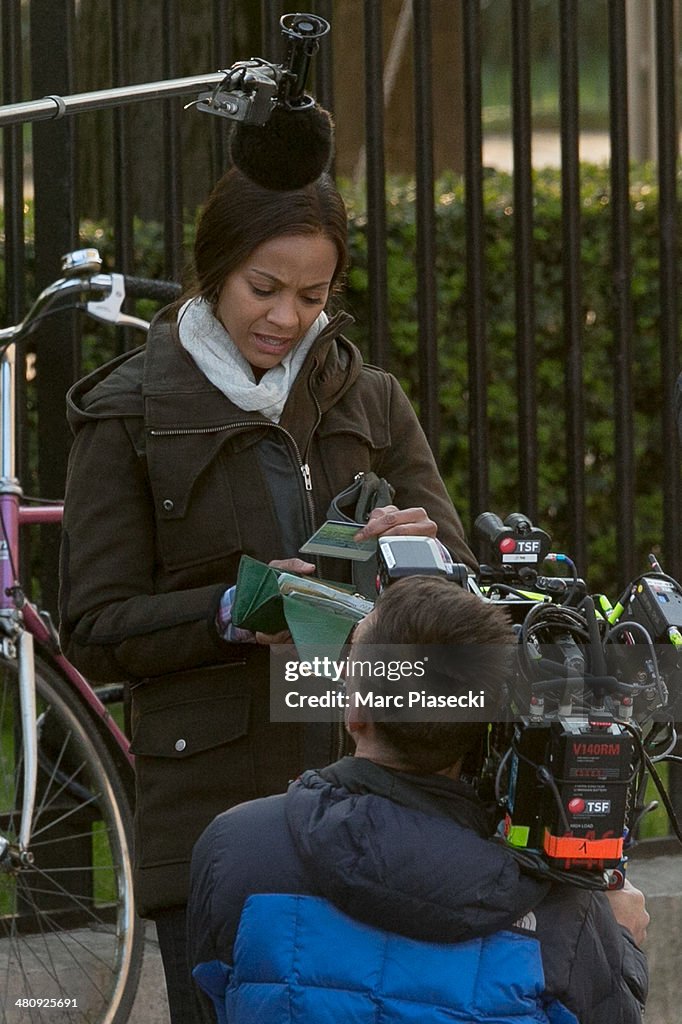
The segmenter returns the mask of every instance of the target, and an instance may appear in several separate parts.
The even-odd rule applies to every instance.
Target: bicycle
[[[43,290],[21,324],[0,329],[0,421],[2,428],[0,470],[0,1022],[11,1024],[59,1019],[97,1024],[122,1024],[127,1021],[139,981],[144,945],[143,923],[135,914],[131,869],[133,762],[126,736],[107,706],[122,697],[122,687],[95,689],[60,652],[57,632],[49,618],[28,600],[19,580],[20,526],[61,522],[62,505],[25,499],[15,472],[15,343],[27,337],[41,320],[65,309],[76,308],[95,320],[147,330],[147,321],[120,311],[126,295],[169,301],[178,297],[180,285],[101,272],[102,262],[96,248],[67,253],[62,264],[63,276]]]

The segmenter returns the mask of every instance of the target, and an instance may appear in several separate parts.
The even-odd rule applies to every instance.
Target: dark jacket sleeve
[[[461,521],[439,473],[426,437],[409,400],[396,379],[390,375],[390,422],[391,446],[382,452],[376,472],[390,481],[396,490],[395,503],[399,508],[424,507],[430,517],[438,525],[438,537],[451,553],[455,561],[461,561],[473,568],[477,568],[477,562],[466,541]]]
[[[285,818],[285,796],[280,794],[236,806],[216,817],[195,844],[192,858],[188,907],[188,958],[191,966],[216,959],[232,963],[233,947],[245,901],[251,894],[273,892],[298,893],[314,892],[305,875]]]
[[[214,585],[156,594],[153,502],[143,462],[136,451],[124,419],[111,418],[94,421],[79,428],[71,451],[67,481],[61,557],[60,601],[60,632],[66,655],[90,678],[103,681],[163,674],[229,658],[229,645],[222,643],[211,625],[223,586]]]
[[[231,963],[231,943],[228,949],[219,951],[217,947],[212,908],[216,897],[215,860],[215,850],[220,819],[216,819],[202,834],[194,847],[192,858],[188,904],[187,927],[188,958],[191,969],[198,964],[210,962],[216,959],[222,959],[226,963]],[[230,917],[234,917],[231,930],[235,933],[242,908],[236,908],[236,914],[230,912]]]
[[[648,975],[645,955],[634,943],[629,933],[618,924],[604,893],[590,893],[566,886],[557,886],[536,912],[548,993],[563,1002],[578,1018],[581,1024],[642,1024],[644,1003],[647,995]]]

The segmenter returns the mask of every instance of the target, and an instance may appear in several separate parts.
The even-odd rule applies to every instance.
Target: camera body
[[[380,591],[397,579],[412,575],[437,575],[449,577],[461,585],[466,585],[468,574],[467,566],[446,560],[444,550],[435,539],[428,537],[418,537],[386,536],[378,538],[377,547],[378,581]]]
[[[522,580],[529,576],[528,569],[533,570],[549,553],[551,539],[547,533],[535,527],[527,517],[521,513],[511,513],[503,522],[495,513],[485,512],[477,517],[474,525],[478,533],[488,541],[492,561],[500,568],[505,567],[509,576],[517,576]]]
[[[550,552],[551,538],[518,512],[502,520],[490,512],[477,518],[475,527],[488,543],[489,561],[475,574],[462,565],[449,565],[438,543],[426,537],[378,539],[379,589],[412,574],[438,574],[452,579],[485,601],[506,607],[516,640],[514,661],[505,696],[505,720],[491,723],[488,744],[476,769],[481,791],[492,788],[501,813],[500,832],[513,849],[542,858],[554,870],[600,874],[620,866],[642,810],[646,772],[651,766],[646,746],[660,751],[661,742],[674,745],[673,708],[682,701],[682,587],[660,571],[646,573],[632,584],[610,614],[591,597],[568,557]],[[543,559],[565,564],[573,571],[571,576],[540,576],[537,570]]]

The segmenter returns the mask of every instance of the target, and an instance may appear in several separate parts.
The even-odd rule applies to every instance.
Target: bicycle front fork
[[[16,662],[18,675],[18,689],[23,757],[23,795],[20,824],[17,839],[13,842],[0,833],[0,871],[8,872],[31,865],[33,857],[29,850],[36,793],[38,762],[37,749],[38,745],[36,703],[34,646],[33,635],[13,620],[14,635],[3,637],[0,642],[3,656],[8,660]],[[8,625],[5,618],[3,624]]]

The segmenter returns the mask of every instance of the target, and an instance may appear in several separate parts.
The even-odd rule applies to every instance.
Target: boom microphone
[[[230,136],[230,159],[243,174],[262,187],[278,190],[293,190],[302,188],[314,181],[330,167],[333,151],[333,122],[330,114],[304,92],[311,58],[318,51],[320,38],[330,30],[329,22],[314,15],[297,13],[282,16],[280,24],[288,45],[285,62],[279,66],[259,58],[238,62],[225,72],[225,79],[211,92],[202,93],[196,103],[198,109],[230,118],[237,122]]]
[[[330,114],[316,103],[303,108],[277,106],[264,126],[237,124],[231,135],[230,152],[232,161],[239,170],[258,185],[274,190],[297,190],[313,182],[329,168],[333,151],[333,124]]]

